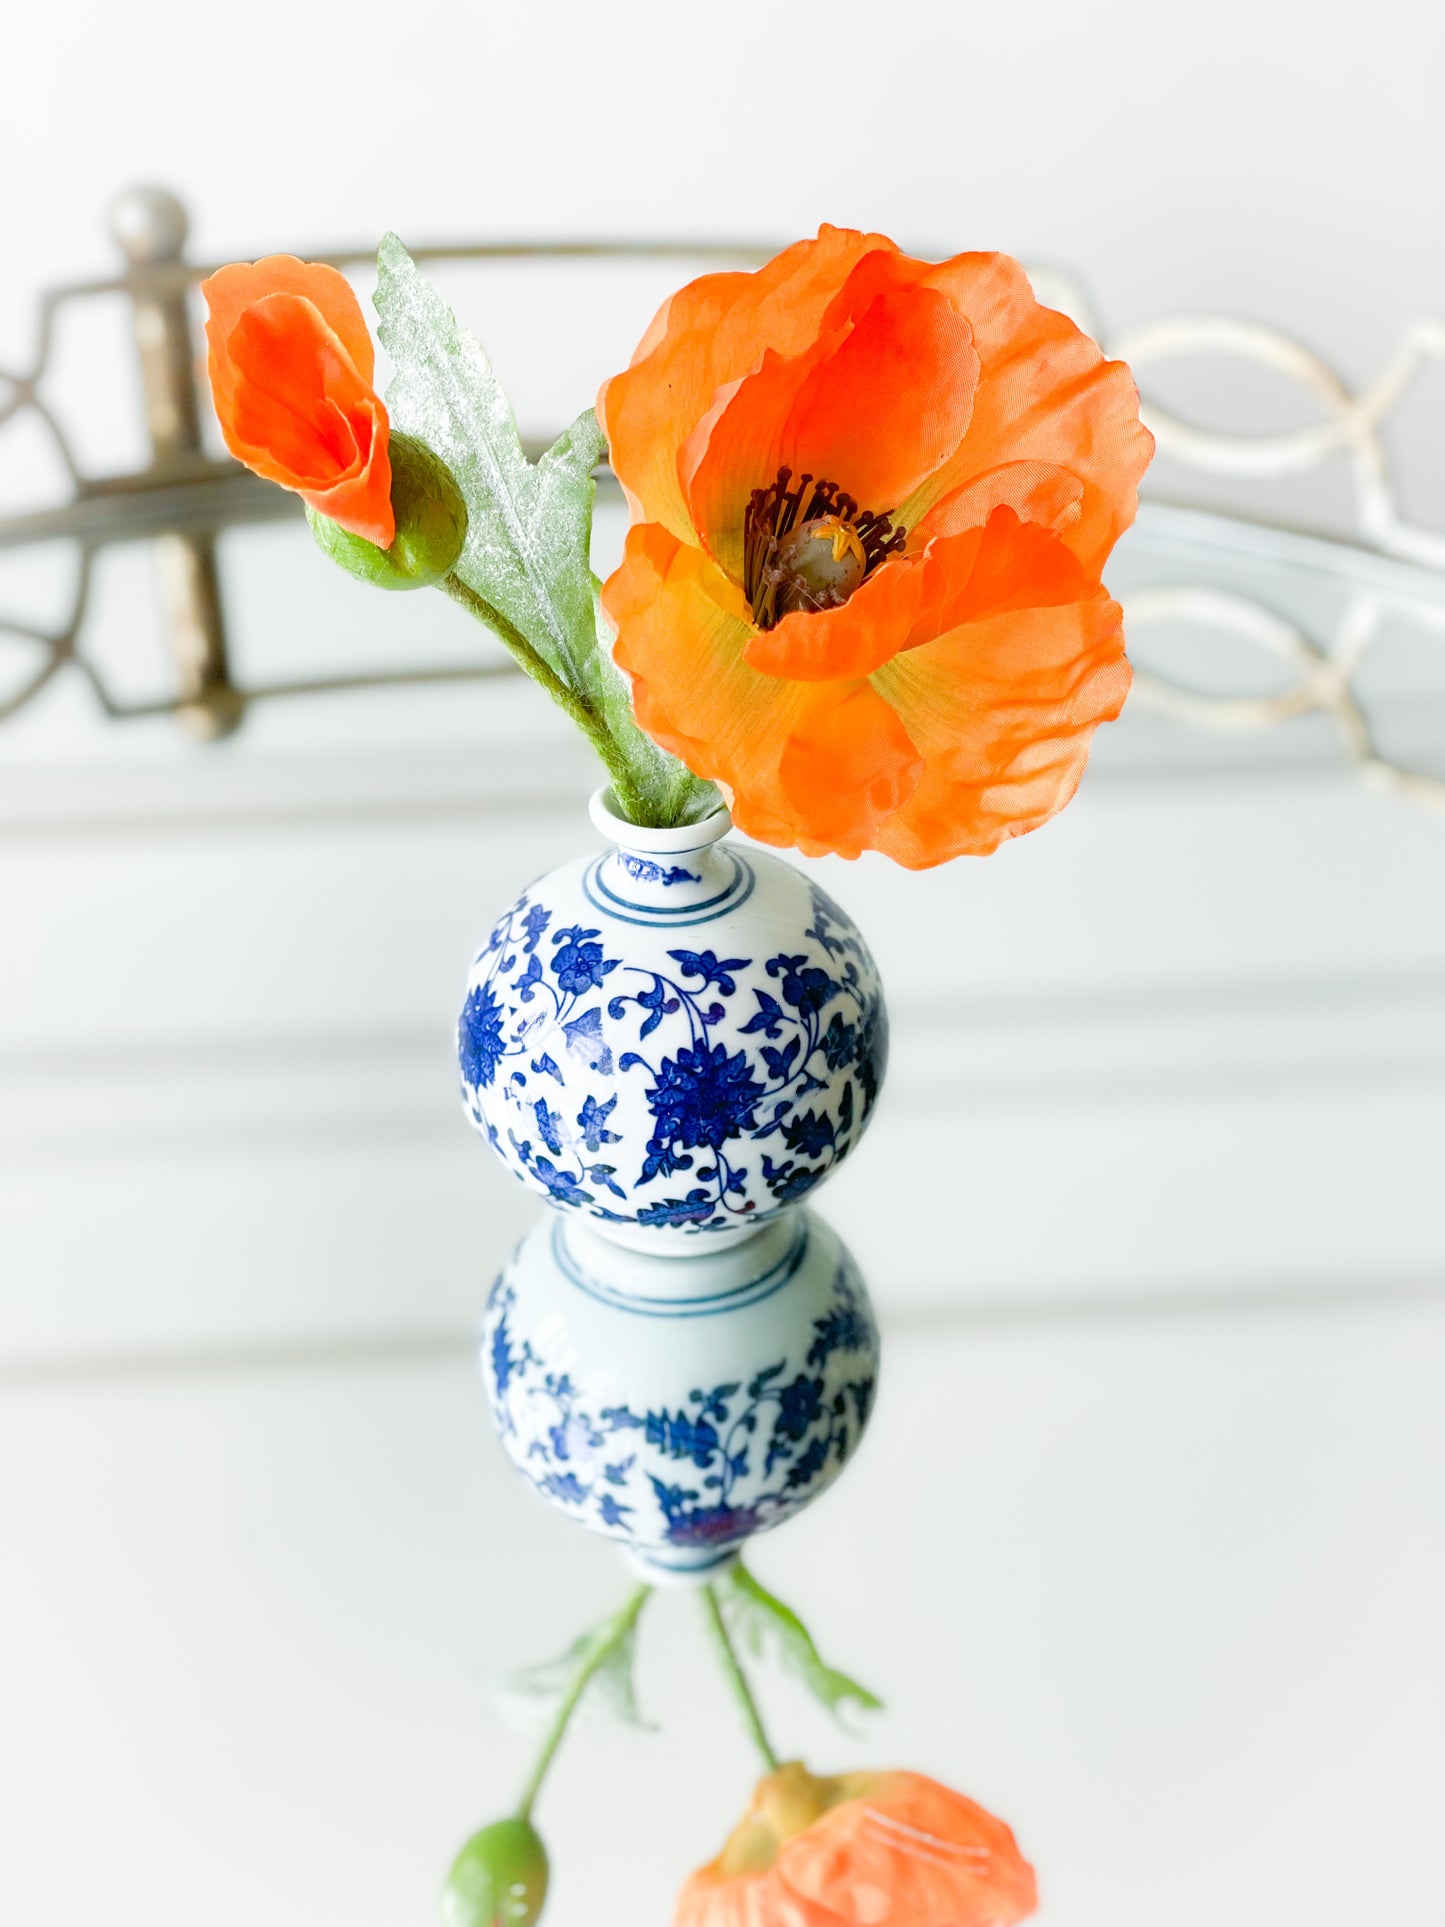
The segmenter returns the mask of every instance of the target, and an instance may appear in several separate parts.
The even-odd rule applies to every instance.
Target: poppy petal
[[[611,460],[636,519],[658,522],[685,541],[694,535],[678,470],[678,454],[720,389],[758,367],[767,348],[787,358],[803,353],[817,338],[819,320],[859,257],[894,246],[884,237],[824,226],[814,240],[799,242],[756,271],[705,275],[674,294],[658,313],[629,368],[603,385],[596,409],[610,446]]]
[[[796,845],[814,853],[845,848],[856,855],[888,809],[898,807],[918,780],[921,762],[900,721],[860,681],[782,682],[757,672],[744,657],[753,632],[740,592],[711,559],[653,523],[630,529],[622,565],[604,586],[603,605],[618,631],[614,659],[631,678],[635,711],[642,728],[699,774],[723,783],[734,798],[737,827],[764,842]]]
[[[244,460],[272,480],[283,480],[289,487],[322,489],[359,472],[371,450],[362,444],[364,424],[356,419],[372,393],[355,371],[336,337],[310,302],[288,295],[271,295],[243,312],[225,345],[239,380],[229,426]]]
[[[258,300],[241,314],[223,348],[236,379],[222,427],[230,451],[261,476],[297,491],[314,508],[381,547],[389,547],[395,535],[386,410],[373,389],[361,378],[338,338],[308,298],[275,293]]]
[[[773,480],[782,462],[782,432],[793,400],[810,373],[828,352],[835,336],[817,342],[801,356],[783,357],[768,349],[757,369],[722,388],[679,454],[678,467],[694,529],[710,553],[736,581],[743,578],[743,539],[746,510],[751,492]]]
[[[984,525],[995,507],[1009,506],[1022,521],[1033,522],[1059,533],[1079,520],[1085,485],[1071,471],[1055,464],[1022,461],[1003,464],[972,478],[940,499],[912,530],[916,543]]]
[[[750,665],[774,677],[814,680],[869,676],[903,649],[929,642],[959,625],[1009,610],[1049,606],[1078,599],[1087,582],[1078,559],[1051,529],[1021,519],[1011,507],[1001,502],[985,521],[933,539],[925,554],[893,558],[872,574],[849,600],[834,610],[789,613],[772,630],[755,633],[745,652]],[[976,511],[986,492],[960,490],[957,519]]]
[[[1066,539],[1088,569],[1096,573],[1137,510],[1137,484],[1153,452],[1153,438],[1138,420],[1138,391],[1125,364],[1106,360],[1096,344],[1065,315],[1040,306],[1019,263],[1001,254],[962,254],[930,271],[923,285],[943,291],[969,320],[982,367],[968,430],[954,454],[898,508],[899,519],[912,529],[942,497],[984,472],[1017,461],[1049,463],[1070,470],[1082,484],[1080,514]]]
[[[319,513],[384,550],[391,548],[396,536],[395,514],[391,499],[392,473],[388,446],[378,435],[373,440],[370,462],[359,476],[347,478],[324,489],[298,491],[305,502]],[[379,411],[382,405],[378,401],[374,405]]]
[[[1049,608],[999,614],[967,625],[895,657],[870,679],[872,688],[894,709],[925,759],[925,771],[909,800],[881,827],[875,846],[908,868],[927,868],[961,854],[987,854],[1006,839],[1041,826],[1071,799],[1085,767],[1094,727],[1120,713],[1132,677],[1123,652],[1122,612],[1100,587],[1074,602]]]
[[[781,457],[795,471],[838,482],[863,508],[890,513],[956,451],[968,426],[980,367],[968,321],[941,292],[920,288],[891,290],[878,296],[834,349],[809,375],[797,392],[782,433]]]
[[[923,775],[923,760],[895,710],[869,686],[868,682],[795,684],[813,693],[815,701],[795,717],[779,762],[779,781],[805,850],[813,845],[844,856],[856,856],[875,842],[881,826],[904,805]]]
[[[208,310],[207,335],[212,351],[211,379],[218,406],[232,393],[235,377],[222,360],[217,367],[216,347],[228,340],[243,312],[258,301],[275,294],[294,295],[312,303],[341,344],[358,375],[369,385],[373,380],[375,351],[358,298],[347,279],[337,270],[324,264],[303,262],[292,255],[270,255],[258,262],[226,265],[200,285]]]
[[[1082,565],[1060,536],[1036,523],[1021,520],[1011,507],[1001,504],[992,511],[984,525],[934,540],[921,561],[922,595],[908,641],[910,647],[927,643],[953,629],[1006,611],[1035,609],[1076,601],[1089,586]]]
[[[699,774],[720,781],[745,801],[749,832],[775,842],[786,836],[776,775],[777,763],[796,706],[793,691],[770,682],[746,665],[742,655],[752,631],[740,593],[711,559],[657,524],[637,524],[628,532],[622,564],[601,592],[604,608],[617,631],[613,660],[631,677],[634,709],[642,728]]]
[[[745,652],[748,663],[769,676],[805,680],[866,677],[906,646],[919,614],[926,583],[921,556],[892,558],[877,569],[845,603],[832,610],[788,613],[770,630],[755,633]]]
[[[824,314],[820,326],[822,332],[843,327],[859,318],[882,295],[892,290],[913,288],[924,282],[932,270],[931,264],[914,259],[891,246],[873,249],[858,259]]]

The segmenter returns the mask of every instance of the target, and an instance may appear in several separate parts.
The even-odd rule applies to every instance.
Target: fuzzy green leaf
[[[514,1725],[537,1731],[549,1724],[582,1667],[605,1641],[613,1642],[588,1682],[579,1710],[596,1713],[634,1727],[653,1730],[638,1710],[633,1672],[636,1646],[635,1628],[616,1638],[616,1618],[611,1618],[579,1636],[565,1652],[554,1659],[496,1674],[490,1682],[493,1698],[502,1712]]]
[[[380,338],[397,368],[386,398],[396,426],[426,443],[452,472],[467,504],[469,532],[456,573],[509,619],[564,679],[592,642],[591,579],[588,561],[593,490],[590,472],[604,450],[599,430],[578,423],[535,466],[526,459],[510,405],[481,345],[460,325],[393,233],[379,246],[376,302]]]
[[[783,1663],[835,1717],[850,1704],[865,1710],[878,1710],[883,1703],[866,1687],[824,1662],[807,1628],[794,1610],[764,1588],[739,1560],[716,1586],[732,1634],[756,1657],[763,1656],[770,1647],[775,1647]]]
[[[635,722],[627,683],[613,663],[589,559],[596,468],[606,451],[594,413],[586,410],[535,465],[524,454],[513,411],[481,345],[463,329],[394,235],[388,233],[378,251],[377,332],[397,367],[386,400],[397,427],[425,443],[448,467],[461,490],[468,513],[467,539],[454,573],[475,595],[502,615],[581,702],[617,748],[631,795],[623,799],[642,821],[664,825],[698,820],[717,807],[718,792],[650,740]]]

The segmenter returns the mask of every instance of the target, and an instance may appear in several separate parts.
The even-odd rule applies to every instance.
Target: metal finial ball
[[[189,230],[188,214],[181,200],[167,189],[154,186],[138,185],[121,192],[110,205],[108,220],[112,235],[130,262],[139,265],[179,259]]]

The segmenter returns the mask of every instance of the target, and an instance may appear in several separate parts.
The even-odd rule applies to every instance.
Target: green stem
[[[453,572],[439,586],[496,635],[524,671],[541,685],[591,742],[608,772],[616,799],[625,814],[636,821],[642,805],[627,761],[603,719],[564,680],[507,617]]]
[[[517,1806],[516,1818],[528,1819],[567,1727],[593,1675],[633,1630],[652,1589],[644,1584],[635,1591],[617,1614],[596,1629],[579,1659],[578,1666],[547,1731]]]
[[[769,1771],[775,1771],[780,1763],[766,1733],[759,1710],[727,1629],[715,1587],[710,1582],[702,1590],[702,1602],[724,1674],[737,1700],[747,1729]]]

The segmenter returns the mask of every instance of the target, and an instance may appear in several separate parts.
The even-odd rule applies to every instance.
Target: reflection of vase
[[[694,1246],[687,1257],[621,1249],[579,1216],[550,1213],[523,1242],[493,1287],[483,1333],[484,1372],[499,1432],[510,1458],[541,1492],[570,1517],[623,1543],[648,1574],[700,1575],[715,1569],[746,1538],[783,1521],[829,1486],[855,1448],[868,1416],[878,1365],[877,1339],[864,1284],[836,1234],[805,1209],[780,1212],[752,1239]]]
[[[651,1251],[692,1249],[752,1232],[814,1189],[858,1142],[874,1105],[886,1058],[886,1017],[876,967],[854,924],[816,884],[776,856],[723,844],[731,818],[721,809],[700,825],[658,831],[635,827],[610,813],[603,793],[592,800],[593,821],[618,847],[559,868],[530,888],[502,915],[472,967],[459,1030],[459,1054],[467,1113],[517,1178],[616,1242]]]

